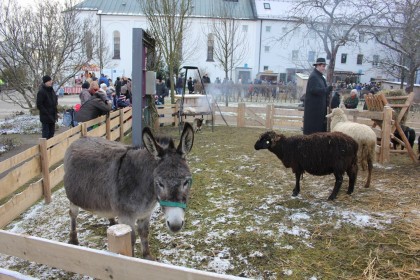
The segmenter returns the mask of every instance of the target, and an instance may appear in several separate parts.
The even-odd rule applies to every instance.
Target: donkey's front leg
[[[137,227],[141,242],[143,258],[145,259],[154,260],[154,257],[150,254],[148,237],[149,233],[149,227],[150,217],[148,217],[143,219],[139,219],[137,222]]]

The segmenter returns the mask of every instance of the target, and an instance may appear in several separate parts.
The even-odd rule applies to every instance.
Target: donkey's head
[[[148,127],[143,130],[143,141],[146,148],[155,158],[158,162],[158,166],[155,168],[153,176],[154,180],[154,186],[157,198],[164,212],[167,226],[172,232],[176,232],[180,230],[184,223],[185,210],[192,181],[192,177],[186,161],[186,155],[190,152],[193,145],[194,137],[193,127],[188,123],[185,123],[184,127],[178,147],[176,149],[172,138],[161,138],[158,143]]]

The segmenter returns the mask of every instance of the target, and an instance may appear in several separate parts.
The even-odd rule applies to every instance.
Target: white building
[[[249,73],[248,80],[253,80],[259,72],[270,71],[279,74],[279,79],[286,82],[295,79],[295,72],[306,72],[312,69],[312,63],[319,57],[327,57],[316,34],[309,34],[304,30],[295,30],[287,40],[278,41],[276,38],[291,30],[291,23],[285,19],[287,12],[296,1],[284,0],[193,0],[193,7],[190,18],[191,22],[190,26],[187,30],[188,35],[183,47],[184,65],[192,65],[207,73],[213,82],[217,76],[222,80],[225,75],[223,70],[217,62],[208,57],[208,43],[211,23],[217,19],[217,9],[221,4],[234,6],[233,18],[240,24],[239,30],[246,36],[243,40],[243,47],[246,53],[245,57],[238,62],[236,71],[232,71],[229,75],[235,81]],[[85,0],[76,6],[83,16],[97,18],[99,25],[92,28],[92,32],[105,36],[112,54],[112,59],[103,72],[113,79],[122,75],[131,77],[132,71],[132,28],[139,28],[147,29],[147,21],[137,0]],[[342,72],[343,76],[351,72],[361,74],[359,81],[363,83],[368,82],[372,79],[386,78],[371,61],[379,61],[380,46],[372,40],[365,41],[361,34],[358,45],[341,47],[337,55],[335,69],[337,73]]]

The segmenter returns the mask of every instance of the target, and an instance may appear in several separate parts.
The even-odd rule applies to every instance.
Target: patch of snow
[[[211,270],[217,273],[222,274],[226,274],[227,270],[234,268],[228,260],[224,260],[218,257],[216,257],[211,261],[209,262],[208,267]]]
[[[295,213],[291,215],[290,214],[289,219],[293,221],[308,220],[311,218],[308,214],[304,213]]]
[[[250,252],[249,257],[254,258],[260,258],[264,256],[265,255],[261,252],[259,251],[255,251],[251,253]]]
[[[284,271],[283,269],[283,275],[290,276],[293,274],[293,271],[289,269],[285,269]]]

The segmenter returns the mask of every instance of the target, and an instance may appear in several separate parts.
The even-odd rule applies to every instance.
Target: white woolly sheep
[[[331,131],[336,131],[341,132],[350,136],[355,139],[359,146],[358,151],[358,161],[362,168],[364,170],[368,169],[368,175],[366,183],[364,187],[367,188],[370,186],[372,169],[373,169],[373,162],[375,158],[376,136],[375,132],[367,125],[348,121],[347,117],[343,110],[339,108],[334,108],[331,113],[325,117],[331,117]]]

